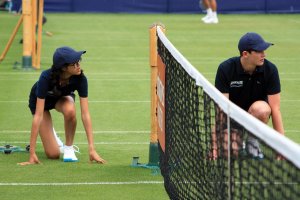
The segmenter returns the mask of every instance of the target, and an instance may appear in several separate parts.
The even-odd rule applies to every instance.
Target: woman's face
[[[81,73],[80,61],[77,62],[72,64],[71,65],[70,63],[67,67],[66,73],[67,72],[71,75],[80,75]]]

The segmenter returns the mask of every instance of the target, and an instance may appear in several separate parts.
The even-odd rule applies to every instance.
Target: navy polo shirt
[[[240,57],[234,57],[225,61],[220,64],[216,74],[215,85],[218,90],[222,93],[229,93],[229,99],[234,103],[246,111],[248,111],[249,107],[256,101],[260,100],[267,101],[267,96],[275,94],[280,93],[280,81],[278,71],[275,65],[269,61],[265,59],[263,66],[257,66],[255,70],[251,75],[243,70],[240,60]]]
[[[74,93],[75,89],[77,91],[79,96],[82,97],[87,97],[88,95],[88,84],[86,76],[84,74],[71,76],[68,84],[62,87],[57,84],[58,85],[53,85],[51,78],[51,69],[49,69],[42,72],[39,79],[33,86],[30,93],[29,102],[29,106],[32,112],[35,111],[36,105],[36,101],[37,97],[43,99],[45,99],[45,106],[44,110],[49,110],[54,108],[56,103],[61,97],[70,95],[74,98],[75,97]]]

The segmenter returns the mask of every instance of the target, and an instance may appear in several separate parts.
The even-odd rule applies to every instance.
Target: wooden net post
[[[22,6],[23,24],[23,53],[22,66],[24,69],[28,69],[32,68],[32,41],[33,43],[32,34],[32,4],[31,0],[23,0],[22,2]]]
[[[37,46],[36,57],[37,57],[35,69],[40,69],[41,56],[42,42],[42,33],[43,17],[44,1],[45,0],[39,0],[38,5],[38,22],[37,39]]]
[[[36,69],[40,69],[41,46],[42,40],[42,31],[43,11],[44,1],[42,0],[22,0],[22,5],[23,27],[23,63],[22,65],[24,69],[31,69],[32,67]]]
[[[32,8],[32,24],[31,28],[32,34],[32,43],[31,41],[32,49],[32,53],[31,51],[32,59],[32,67],[35,67],[36,65],[36,35],[37,19],[37,0],[32,0],[31,4]]]
[[[148,165],[153,166],[157,166],[159,162],[158,142],[157,125],[157,88],[156,86],[157,82],[158,66],[158,62],[157,60],[158,56],[157,51],[157,39],[156,30],[157,26],[161,26],[158,24],[152,24],[149,30],[150,34],[150,57],[151,79],[151,127],[150,140],[149,157],[149,161]],[[165,31],[164,27],[162,30]]]
[[[24,69],[30,69],[33,67],[36,69],[40,69],[40,63],[42,40],[42,30],[43,16],[44,0],[22,0],[22,14],[5,48],[0,57],[0,62],[3,61],[13,41],[18,30],[23,22],[23,54],[22,65]]]

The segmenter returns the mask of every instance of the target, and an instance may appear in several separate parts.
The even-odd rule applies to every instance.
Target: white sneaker
[[[211,17],[207,18],[205,21],[204,19],[204,23],[209,24],[217,24],[219,21],[217,17]]]
[[[77,162],[78,160],[78,159],[75,154],[75,150],[74,150],[73,146],[64,146],[63,151],[64,149],[63,161],[66,162]]]
[[[64,154],[64,146],[59,146],[60,154]]]
[[[200,19],[204,22],[209,18],[211,17],[208,15],[206,15]]]
[[[75,153],[80,153],[80,150],[78,146],[74,145],[72,146]],[[59,149],[60,149],[60,153],[63,154],[64,154],[64,146],[60,146]]]
[[[262,159],[264,158],[264,155],[260,147],[259,141],[253,137],[248,136],[247,142],[246,146],[248,154],[252,156],[253,158]]]

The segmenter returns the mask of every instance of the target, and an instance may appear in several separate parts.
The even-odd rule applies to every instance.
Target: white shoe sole
[[[219,20],[217,19],[213,19],[209,18],[209,19],[203,21],[204,23],[209,24],[218,24],[219,22]]]
[[[218,24],[218,21],[209,21],[207,22],[203,22],[206,24]]]
[[[68,147],[70,146],[65,146],[64,148],[64,152],[63,161],[66,162],[78,162],[78,158],[76,157],[75,152],[79,152],[79,148],[76,146],[75,146],[76,148],[74,149],[74,146]]]
[[[64,157],[63,162],[78,162],[78,159],[75,160],[71,158],[65,158]]]

